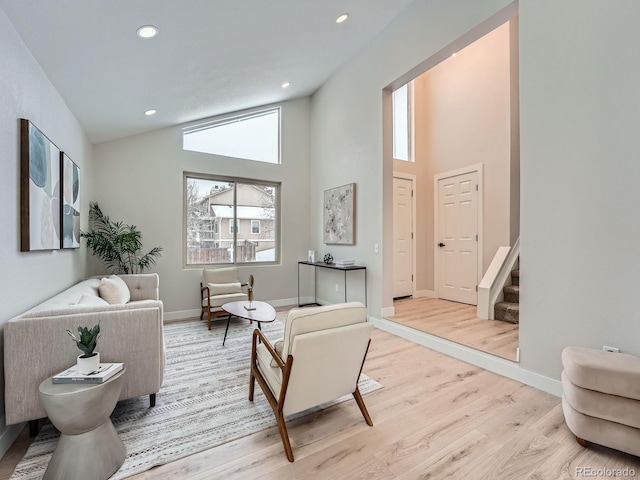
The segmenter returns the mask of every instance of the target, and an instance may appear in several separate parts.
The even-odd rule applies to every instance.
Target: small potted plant
[[[88,374],[98,369],[100,365],[100,356],[98,352],[94,352],[100,332],[100,325],[99,323],[90,329],[86,327],[78,326],[78,335],[76,336],[71,330],[67,330],[67,332],[71,337],[83,354],[77,357],[77,368],[80,374]]]

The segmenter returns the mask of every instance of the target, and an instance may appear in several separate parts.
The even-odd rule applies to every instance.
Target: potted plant
[[[127,225],[120,221],[116,222],[111,220],[108,216],[103,214],[97,202],[90,202],[89,217],[90,231],[81,233],[81,237],[86,240],[89,251],[100,259],[112,273],[136,274],[152,267],[161,255],[162,246],[152,248],[148,253],[142,255],[142,234],[135,225]]]
[[[86,327],[78,326],[78,337],[71,330],[67,330],[67,332],[71,337],[83,354],[77,357],[77,368],[80,373],[85,375],[95,371],[100,367],[100,356],[98,352],[94,352],[100,332],[100,325],[99,323],[90,329]]]

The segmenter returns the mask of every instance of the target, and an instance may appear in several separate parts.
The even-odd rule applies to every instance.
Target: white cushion
[[[128,287],[124,281],[116,275],[112,275],[109,277],[105,277],[100,280],[99,291],[100,297],[110,304],[125,304],[129,302],[130,298],[130,292]]]
[[[92,295],[84,293],[81,297],[77,304],[78,305],[84,305],[103,306],[108,305],[108,302],[96,295]]]
[[[223,283],[219,284],[215,283],[208,283],[209,291],[211,296],[223,295],[237,293],[242,293],[242,290],[240,282],[234,283]]]

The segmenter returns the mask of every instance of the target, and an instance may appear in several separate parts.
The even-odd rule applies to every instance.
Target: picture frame
[[[61,222],[61,249],[72,249],[80,247],[80,169],[64,152],[60,152],[61,186],[62,195],[60,216]]]
[[[26,119],[20,119],[20,199],[21,251],[55,250],[60,249],[61,244],[60,203],[60,151],[57,146],[46,137],[33,123]]]
[[[324,244],[350,245],[355,245],[355,203],[356,183],[351,183],[323,191],[324,192],[323,211],[323,240]]]

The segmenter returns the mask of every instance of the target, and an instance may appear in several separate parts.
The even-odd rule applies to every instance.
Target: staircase
[[[494,319],[505,321],[516,324],[519,324],[519,269],[511,270],[511,285],[508,285],[503,288],[504,301],[496,303],[494,307]]]

